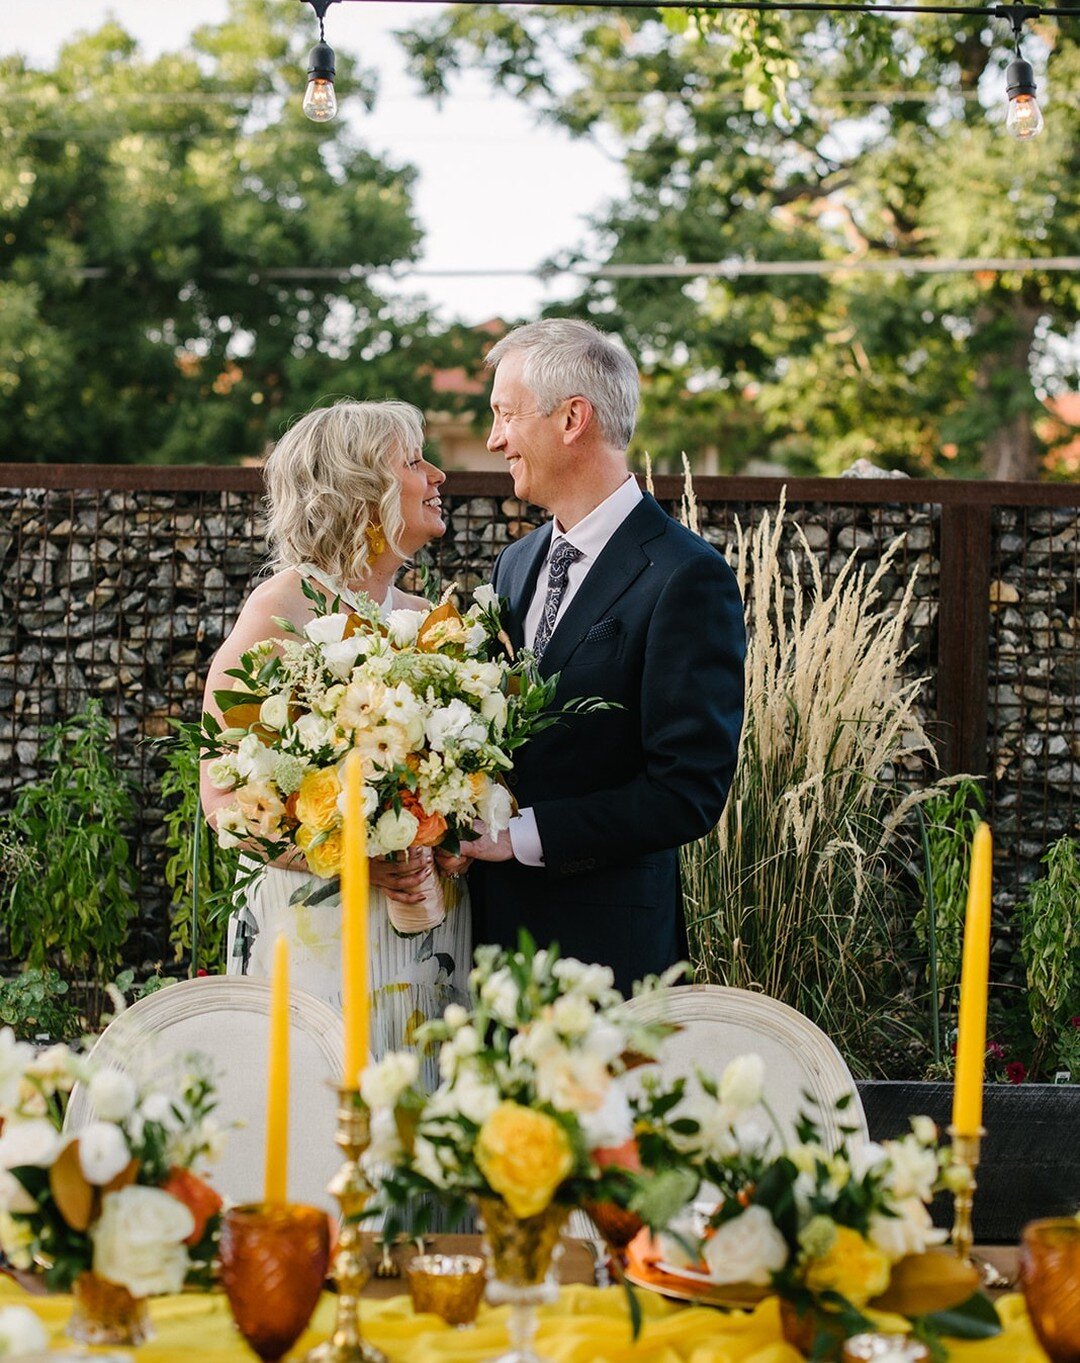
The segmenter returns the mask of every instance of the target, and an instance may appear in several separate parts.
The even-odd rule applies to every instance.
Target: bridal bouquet
[[[38,1053],[6,1027],[0,1033],[0,1248],[13,1268],[25,1272],[43,1270],[44,1284],[53,1291],[69,1291],[92,1276],[125,1289],[134,1298],[179,1291],[187,1278],[206,1271],[214,1255],[214,1240],[221,1199],[195,1170],[219,1151],[223,1132],[212,1116],[215,1100],[211,1081],[194,1059],[140,1088],[124,1071],[94,1065],[89,1059],[61,1044]],[[76,1135],[61,1129],[67,1099],[75,1082],[86,1085],[96,1116]]]
[[[463,617],[447,599],[432,611],[395,610],[384,623],[375,604],[363,597],[361,610],[346,612],[305,583],[316,616],[301,631],[281,620],[293,637],[256,644],[230,673],[238,687],[214,694],[225,723],[204,715],[203,741],[213,785],[235,797],[218,815],[218,836],[223,847],[254,841],[271,861],[293,848],[303,854],[315,879],[293,897],[308,903],[327,901],[338,893],[343,813],[342,761],[354,748],[362,755],[369,855],[386,857],[414,847],[442,847],[456,852],[479,818],[493,835],[507,828],[514,804],[502,778],[511,767],[513,750],[564,713],[594,709],[600,702],[574,700],[557,713],[551,709],[557,678],[539,679],[529,658],[508,659],[494,589],[481,586]],[[393,927],[408,935],[435,925],[390,900]]]

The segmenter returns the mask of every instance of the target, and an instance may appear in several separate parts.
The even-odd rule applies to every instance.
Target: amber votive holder
[[[324,1286],[330,1256],[330,1222],[325,1210],[305,1205],[264,1203],[234,1207],[223,1213],[220,1242],[220,1276],[236,1326],[254,1353],[266,1363],[275,1363],[289,1351],[309,1322]]]
[[[1019,1267],[1019,1279],[1030,1321],[1040,1344],[1053,1363],[1080,1363],[1080,1220],[1072,1217],[1031,1221],[1022,1231]]]
[[[405,1267],[414,1311],[418,1313],[434,1313],[452,1326],[459,1327],[473,1324],[487,1283],[485,1260],[475,1255],[422,1254],[414,1257]]]

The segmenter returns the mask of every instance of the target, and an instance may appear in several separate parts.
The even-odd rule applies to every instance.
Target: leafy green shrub
[[[0,841],[6,850],[7,871],[3,913],[11,952],[36,970],[53,967],[66,981],[87,980],[93,995],[118,969],[128,922],[138,911],[129,839],[136,812],[132,783],[113,760],[113,733],[99,701],[91,700],[82,712],[52,728],[41,752],[45,775],[18,788],[11,810],[0,816]]]
[[[201,967],[211,971],[223,970],[227,923],[220,909],[231,893],[239,863],[239,851],[219,848],[204,817],[199,798],[199,770],[200,742],[198,725],[175,723],[175,736],[165,743],[166,769],[160,786],[165,811],[167,859],[164,876],[172,892],[170,911],[170,938],[178,962],[188,956],[192,973]]]
[[[55,969],[29,969],[0,981],[0,1025],[11,1027],[18,1039],[31,1041],[46,1035],[56,1041],[69,1041],[82,1034],[83,1024],[79,1010],[68,984]]]
[[[1066,836],[1052,844],[1042,859],[1047,872],[1032,884],[1017,913],[1020,930],[1020,953],[1026,969],[1028,1009],[1035,1042],[1032,1054],[1032,1070],[1039,1071],[1050,1061],[1071,1072],[1074,1080],[1080,1078],[1080,882],[1080,840]]]

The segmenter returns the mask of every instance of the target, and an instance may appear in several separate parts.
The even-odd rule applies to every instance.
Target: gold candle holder
[[[947,1129],[951,1140],[952,1164],[964,1172],[964,1176],[954,1191],[954,1221],[951,1239],[956,1255],[963,1260],[971,1262],[973,1242],[972,1213],[974,1197],[977,1185],[976,1172],[980,1157],[981,1140],[986,1135],[985,1128],[980,1127],[976,1133],[958,1133],[951,1124]]]
[[[359,1317],[360,1294],[371,1277],[372,1269],[362,1245],[358,1217],[375,1191],[361,1167],[360,1159],[370,1143],[370,1115],[357,1088],[338,1088],[338,1101],[336,1143],[344,1151],[345,1161],[328,1186],[328,1191],[337,1201],[341,1210],[342,1222],[333,1262],[333,1273],[338,1295],[336,1322],[333,1332],[325,1342],[307,1354],[305,1363],[388,1363],[385,1354],[361,1338]]]

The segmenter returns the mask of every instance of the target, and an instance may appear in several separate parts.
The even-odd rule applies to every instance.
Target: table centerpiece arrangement
[[[55,1045],[39,1053],[5,1027],[0,1033],[0,1247],[16,1272],[36,1276],[45,1291],[74,1292],[75,1306],[67,1333],[83,1343],[139,1343],[149,1337],[146,1298],[179,1291],[188,1280],[207,1282],[215,1252],[221,1199],[198,1170],[219,1152],[225,1132],[213,1116],[216,1101],[207,1063],[197,1055],[175,1059],[141,1085],[122,1070],[102,1066],[68,1046]],[[75,1134],[62,1130],[65,1105],[75,1082],[87,1085],[95,1118]]]
[[[665,1129],[669,1115],[683,1099],[683,1083],[642,1085],[631,1080],[631,1072],[655,1059],[671,1026],[663,1022],[643,1021],[625,1007],[608,968],[560,957],[556,948],[538,950],[524,933],[518,952],[480,946],[470,978],[470,1008],[452,1005],[442,1018],[419,1029],[418,1046],[438,1044],[441,1082],[431,1095],[417,1086],[419,1059],[414,1052],[393,1053],[364,1072],[359,1090],[370,1111],[373,1136],[369,1157],[379,1165],[387,1235],[408,1222],[414,1233],[424,1230],[423,1194],[462,1214],[471,1203],[479,1211],[490,1264],[489,1301],[509,1304],[512,1351],[505,1359],[534,1360],[535,1307],[556,1295],[550,1272],[563,1227],[573,1208],[610,1205],[637,1218],[637,1224],[661,1229],[695,1196],[699,1176]],[[640,987],[659,988],[671,980],[654,978]]]

